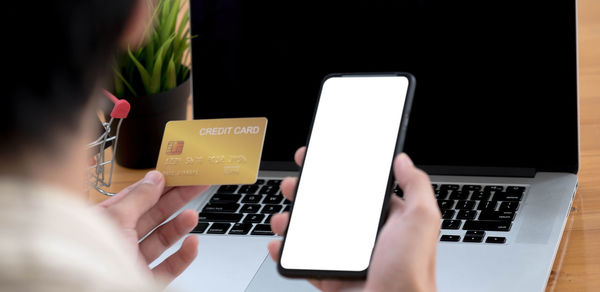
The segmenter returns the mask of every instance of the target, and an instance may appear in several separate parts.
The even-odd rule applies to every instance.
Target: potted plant
[[[119,135],[119,146],[116,155],[117,162],[125,167],[136,168],[150,168],[155,167],[166,122],[173,120],[181,120],[186,119],[187,102],[190,95],[190,69],[186,64],[190,51],[189,9],[178,0],[160,0],[153,9],[152,20],[147,30],[146,41],[141,47],[129,48],[118,57],[114,72],[114,85],[113,92],[117,97],[127,99],[131,105],[131,111],[127,119],[123,122]]]

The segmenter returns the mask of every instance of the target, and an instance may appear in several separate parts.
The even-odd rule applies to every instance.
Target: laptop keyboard
[[[441,229],[442,233],[440,241],[453,242],[506,243],[506,235],[510,230],[526,191],[526,187],[511,185],[457,184],[437,184],[432,184],[439,207],[442,213]],[[279,187],[281,180],[277,179],[259,179],[254,185],[223,185],[215,192],[199,214],[199,223],[192,232],[203,234],[217,234],[273,236],[270,226],[270,219],[273,214],[289,211],[291,202],[283,197]],[[393,188],[395,194],[402,197],[402,192],[397,185]],[[493,236],[486,236],[486,232],[494,232]]]
[[[453,184],[432,184],[438,204],[442,214],[442,220],[441,224],[442,234],[439,241],[456,242],[460,241],[464,242],[489,243],[505,243],[507,234],[511,228],[525,194],[526,187],[513,185]],[[486,232],[493,232],[494,236],[486,236]],[[459,230],[464,230],[464,234],[459,234]]]
[[[199,223],[192,232],[206,234],[250,235],[273,236],[270,225],[270,219],[273,214],[289,211],[289,204],[292,203],[283,197],[279,187],[282,180],[276,179],[258,179],[256,183],[252,185],[222,185],[203,208],[199,214]]]

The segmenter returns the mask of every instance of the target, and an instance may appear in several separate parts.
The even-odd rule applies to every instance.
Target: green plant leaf
[[[130,58],[133,62],[137,68],[144,88],[147,93],[151,93],[150,87],[151,83],[151,77],[150,75],[146,69],[137,59],[133,54],[130,49],[128,49],[128,53]]]
[[[118,57],[113,78],[115,83],[115,90],[118,88],[123,95],[127,96],[131,95],[135,96],[152,94],[175,87],[190,76],[190,69],[183,64],[190,52],[191,38],[189,28],[189,7],[186,5],[187,1],[175,0],[159,0],[154,2],[151,24],[146,27],[145,33],[147,42],[142,46],[134,50],[129,49]]]
[[[169,12],[168,7],[166,9],[165,7],[168,0],[161,0],[163,1],[159,1],[159,5],[156,7],[157,11],[160,11],[160,17],[156,20],[159,22],[158,25],[164,25],[165,22]]]
[[[180,22],[179,21],[179,26],[177,30],[176,39],[181,39],[183,35],[184,38],[187,37],[187,33],[184,33],[184,29],[189,28],[189,26],[187,26],[189,19],[189,13],[185,12],[184,13],[184,14]],[[188,32],[190,31],[188,30],[187,30]]]
[[[156,54],[156,60],[153,67],[153,72],[152,72],[150,88],[149,94],[159,93],[161,86],[162,69],[166,51],[172,42],[174,37],[170,37],[159,49]]]
[[[119,95],[119,90],[115,89],[118,97],[124,97],[126,96],[123,89],[123,84],[128,88],[133,95],[133,96],[137,96],[137,93],[129,83],[121,74],[119,71],[115,70],[115,80],[118,80],[121,85],[120,84],[121,89],[121,93]]]
[[[148,71],[152,71],[153,69],[154,60],[155,56],[154,47],[154,42],[150,41],[149,41],[147,45],[145,47],[145,63],[147,67],[148,65]]]
[[[175,27],[177,19],[177,16],[179,12],[179,6],[180,0],[163,0],[164,2],[169,1],[169,5],[164,4],[163,8],[165,11],[168,10],[168,15],[167,13],[165,20],[164,18],[164,23],[161,23],[160,32],[160,39],[166,41],[167,37],[173,35],[175,31]]]
[[[171,56],[168,63],[166,75],[165,86],[165,90],[169,90],[175,87],[176,87],[177,83],[176,76],[175,64],[173,61],[173,56]]]
[[[183,83],[189,76],[189,67],[185,66],[180,67],[182,68],[180,75],[180,78],[179,83]]]

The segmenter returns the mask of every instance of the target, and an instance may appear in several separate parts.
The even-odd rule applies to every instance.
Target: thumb
[[[437,206],[430,181],[428,175],[421,170],[415,167],[411,159],[404,152],[396,157],[394,164],[394,174],[399,187],[403,190],[405,202],[407,206],[416,206],[424,204],[425,206],[438,208]]]
[[[164,190],[164,177],[159,171],[149,171],[142,180],[135,184],[133,188],[129,192],[123,193],[121,198],[113,204],[107,207],[107,211],[124,227],[134,227],[138,219],[153,206],[157,203]]]

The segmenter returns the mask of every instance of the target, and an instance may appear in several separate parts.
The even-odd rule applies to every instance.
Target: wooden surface
[[[581,158],[579,177],[579,187],[561,244],[548,282],[547,291],[600,291],[600,0],[579,0],[579,7],[580,109],[580,140]],[[131,170],[117,166],[115,170],[113,184],[110,191],[118,191],[142,177],[148,170]],[[105,198],[95,192],[91,192],[90,197],[91,202],[99,202]]]
[[[579,186],[559,251],[557,255],[547,287],[547,291],[600,291],[600,0],[579,0],[579,30],[580,102],[580,159]]]

